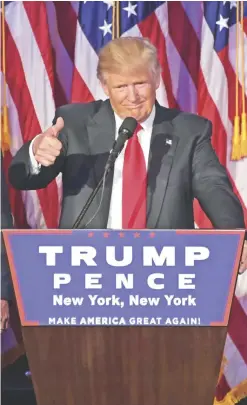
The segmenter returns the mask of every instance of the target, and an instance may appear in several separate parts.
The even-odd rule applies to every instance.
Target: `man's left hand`
[[[0,333],[1,333],[6,330],[9,326],[9,316],[10,318],[9,309],[9,302],[6,300],[1,299],[0,301],[1,307],[1,311],[0,328]]]
[[[240,262],[240,267],[239,272],[242,273],[246,271],[247,269],[247,241],[245,241],[243,250],[242,255]]]

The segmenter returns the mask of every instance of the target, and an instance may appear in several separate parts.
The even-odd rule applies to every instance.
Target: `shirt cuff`
[[[34,174],[39,174],[41,169],[41,164],[37,162],[34,156],[33,152],[33,148],[32,148],[34,140],[40,135],[37,135],[31,142],[29,148],[29,154],[30,162],[31,174],[36,175]]]

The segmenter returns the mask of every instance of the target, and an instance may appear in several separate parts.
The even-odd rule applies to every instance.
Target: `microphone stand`
[[[98,192],[109,173],[112,169],[117,158],[119,154],[122,150],[126,141],[132,136],[137,126],[137,121],[133,118],[130,117],[125,119],[122,125],[119,130],[119,136],[115,142],[114,142],[112,150],[107,161],[103,175],[96,187],[92,192],[89,197],[85,205],[81,211],[75,222],[72,227],[72,229],[78,229],[81,222]],[[87,224],[80,228],[80,229],[84,229]],[[102,193],[105,191],[103,189]],[[102,196],[103,199],[103,193]]]
[[[109,173],[112,168],[113,167],[108,167],[106,172],[104,172],[104,173],[96,187],[91,193],[85,205],[81,211],[72,227],[72,229],[78,229],[81,222],[85,216],[91,204],[96,196],[102,185],[105,177],[105,181],[107,178]],[[80,229],[84,229],[85,225],[81,227],[80,228]]]

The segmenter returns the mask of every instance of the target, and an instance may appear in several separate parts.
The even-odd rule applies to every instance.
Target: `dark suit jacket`
[[[1,235],[1,298],[10,301],[13,297],[13,290],[12,283],[7,255],[3,239],[2,232]],[[7,185],[5,179],[2,163],[2,155],[1,158],[1,228],[4,229],[12,228],[13,224],[10,205],[9,202]]]
[[[209,217],[215,227],[224,229],[237,228],[244,228],[243,212],[239,201],[234,194],[225,170],[220,164],[211,145],[211,122],[199,116],[161,107],[157,103],[150,150],[148,171],[147,210],[147,227],[165,229],[194,229],[193,199],[197,198],[205,212]],[[115,122],[114,115],[109,100],[103,102],[99,101],[86,104],[73,104],[61,107],[56,112],[55,121],[58,116],[62,116],[66,125],[59,136],[63,146],[62,153],[56,160],[54,165],[47,168],[43,166],[39,175],[31,175],[29,163],[29,143],[23,145],[14,158],[9,171],[9,178],[13,186],[19,189],[36,189],[46,187],[61,171],[63,176],[63,201],[60,228],[71,228],[90,194],[103,174],[104,168],[115,138]],[[99,212],[91,223],[90,228],[94,229],[107,227],[113,177],[111,173],[106,182],[106,188],[101,208]],[[90,219],[97,209],[100,198],[100,192],[85,217],[84,224]]]

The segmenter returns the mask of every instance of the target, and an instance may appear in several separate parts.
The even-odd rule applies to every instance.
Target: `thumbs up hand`
[[[46,167],[50,166],[54,163],[56,158],[60,155],[62,148],[62,143],[57,139],[59,132],[63,129],[64,125],[64,120],[60,117],[56,120],[56,124],[47,129],[46,131],[36,137],[32,145],[33,151],[34,156],[37,162]]]

